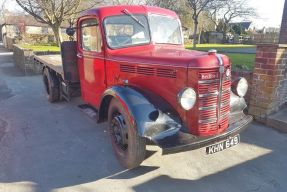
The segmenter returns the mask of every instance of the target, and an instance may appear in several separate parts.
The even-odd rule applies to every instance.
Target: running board
[[[78,106],[82,112],[83,112],[87,115],[92,119],[96,121],[97,121],[97,115],[98,111],[94,108],[91,106],[87,104],[81,104],[83,105],[78,105]]]

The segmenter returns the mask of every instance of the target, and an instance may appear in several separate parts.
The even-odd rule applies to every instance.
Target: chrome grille
[[[198,124],[199,128],[198,132],[202,135],[206,135],[215,134],[221,130],[228,128],[229,123],[230,105],[230,94],[231,80],[226,78],[225,73],[223,76],[222,88],[221,101],[219,101],[220,81],[219,69],[215,69],[211,70],[209,69],[207,70],[200,70],[198,73],[199,82],[198,80],[198,89],[199,99],[198,103],[199,111],[199,115]],[[203,77],[209,77],[212,79],[200,79]],[[221,106],[220,110],[218,109],[219,105],[219,102],[221,102]],[[218,117],[220,111],[220,119]],[[208,73],[211,74],[213,75],[208,75]]]

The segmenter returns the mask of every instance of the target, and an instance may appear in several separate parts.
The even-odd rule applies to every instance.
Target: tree
[[[216,0],[187,0],[187,2],[190,8],[191,8],[192,14],[192,19],[194,23],[193,40],[193,45],[194,49],[196,47],[197,39],[197,35],[199,20],[200,15],[201,15],[211,3],[215,1]]]
[[[135,5],[140,4],[144,4],[147,2],[144,0],[109,0],[105,3],[109,4],[112,3],[114,5]]]
[[[46,24],[50,26],[54,33],[56,41],[59,46],[62,41],[61,30],[61,25],[66,21],[72,21],[76,16],[76,15],[86,9],[82,6],[89,7],[93,7],[97,5],[102,1],[98,0],[92,1],[72,0],[16,0],[19,6],[32,16],[38,21]]]
[[[256,12],[254,8],[250,7],[247,0],[217,0],[208,5],[208,11],[208,16],[213,22],[216,26],[217,31],[222,32],[225,40],[227,32],[230,30],[230,23],[236,18],[245,18],[252,17],[256,16]]]
[[[147,3],[145,4],[152,6],[157,6],[163,8],[172,10],[176,12],[178,12],[180,8],[180,0],[149,0],[145,2]]]

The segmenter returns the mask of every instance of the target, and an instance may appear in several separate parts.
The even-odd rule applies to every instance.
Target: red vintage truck
[[[146,141],[150,140],[162,149],[163,154],[174,153],[206,147],[206,154],[212,154],[234,146],[240,142],[239,133],[245,129],[252,121],[252,117],[243,113],[246,106],[244,98],[248,88],[248,82],[243,78],[231,79],[231,63],[228,57],[217,53],[213,50],[206,52],[184,50],[183,37],[180,20],[177,15],[172,11],[156,7],[142,6],[111,6],[88,10],[78,18],[76,27],[67,29],[67,34],[72,37],[76,31],[77,40],[63,42],[61,48],[61,56],[36,56],[35,61],[43,66],[43,79],[49,101],[56,102],[64,99],[70,101],[72,97],[81,95],[82,100],[88,105],[80,107],[88,107],[97,112],[97,122],[108,122],[112,145],[116,155],[122,165],[127,168],[133,168],[140,165],[145,157]]]

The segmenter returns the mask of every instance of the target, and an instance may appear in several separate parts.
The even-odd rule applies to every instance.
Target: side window
[[[88,51],[90,51],[101,52],[102,42],[101,34],[97,19],[88,19],[81,22],[81,41],[83,50]]]

